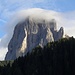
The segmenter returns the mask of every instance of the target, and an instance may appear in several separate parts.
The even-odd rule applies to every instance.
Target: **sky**
[[[13,16],[14,19],[15,15],[13,15],[17,13],[15,12],[18,12],[22,10],[26,10],[32,8],[40,8],[46,10],[51,10],[59,14],[61,16],[57,17],[60,19],[60,23],[57,24],[60,24],[59,27],[63,26],[65,30],[65,34],[68,34],[70,36],[74,36],[75,38],[75,32],[74,34],[75,30],[75,0],[0,0],[0,60],[3,60],[5,56],[5,53],[6,55],[8,48],[7,50],[7,46],[8,44],[10,39],[8,38],[12,35],[11,34],[7,36],[8,33],[10,33],[12,26],[11,28],[11,23],[8,22],[11,22]]]

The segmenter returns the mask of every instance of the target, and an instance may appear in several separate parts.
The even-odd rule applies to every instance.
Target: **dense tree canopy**
[[[31,53],[26,53],[28,54],[23,57],[19,57],[18,59],[10,61],[1,61],[0,64],[0,75],[75,75],[75,39],[72,37],[70,38],[66,39],[68,38],[61,39],[61,40],[49,43],[45,46],[43,47],[45,48],[42,48],[39,46],[33,49]]]

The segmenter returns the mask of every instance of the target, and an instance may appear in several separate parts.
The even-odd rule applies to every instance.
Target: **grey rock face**
[[[27,52],[31,52],[32,49],[39,45],[42,47],[48,43],[49,42],[56,41],[62,38],[64,33],[63,27],[62,29],[61,27],[59,31],[57,31],[57,28],[55,20],[47,21],[46,20],[36,21],[35,20],[31,18],[26,18],[24,22],[20,23],[17,24],[14,30],[14,33],[12,38],[9,43],[8,47],[8,51],[6,55],[5,60],[13,60],[19,57],[20,56],[24,56]]]

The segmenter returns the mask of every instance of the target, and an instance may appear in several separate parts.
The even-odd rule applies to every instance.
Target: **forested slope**
[[[45,48],[42,48],[39,46],[33,49],[31,53],[29,53],[24,57],[19,57],[18,59],[9,61],[1,61],[0,64],[0,75],[75,75],[75,40],[72,36],[71,38],[67,38],[69,39],[65,38],[61,39],[61,40],[49,43],[45,46],[43,47]]]

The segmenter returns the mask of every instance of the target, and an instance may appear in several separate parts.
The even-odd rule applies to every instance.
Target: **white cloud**
[[[45,10],[37,8],[39,9],[35,8],[34,8],[32,9],[22,10],[16,13],[15,14],[14,16],[16,17],[11,18],[13,19],[9,21],[11,22],[8,22],[5,28],[7,32],[7,35],[3,37],[3,39],[7,38],[5,39],[9,39],[6,41],[3,42],[4,45],[4,42],[7,42],[8,44],[9,41],[8,40],[10,40],[11,36],[12,38],[13,30],[14,28],[17,23],[22,20],[27,16],[30,15],[30,16],[33,15],[34,17],[41,18],[52,19],[56,19],[58,27],[58,28],[62,26],[63,27],[65,28],[65,33],[71,36],[72,34],[69,33],[73,33],[73,35],[74,37],[75,35],[73,32],[75,27],[75,19],[73,15],[75,14],[75,12],[70,12],[62,13],[50,10]],[[67,32],[70,30],[72,32]],[[7,43],[5,43],[5,44],[6,44]]]
[[[23,9],[34,8],[39,6],[41,7],[43,7],[46,8],[44,7],[49,8],[47,7],[54,8],[55,10],[55,5],[56,7],[55,2],[57,0],[0,0],[0,18],[8,20],[8,16],[9,17],[17,11]],[[36,6],[37,4],[38,2],[38,6]],[[42,5],[40,5],[40,4],[41,4]]]
[[[0,19],[0,21],[6,23],[6,21],[2,19]]]
[[[7,52],[7,48],[0,48],[0,62],[2,59],[3,61]]]
[[[7,52],[7,47],[1,47],[0,45],[0,62],[2,59],[3,61]],[[1,42],[1,37],[0,39],[0,44]]]
[[[3,59],[5,55],[7,51],[7,47],[10,40],[13,34],[14,26],[15,28],[16,24],[22,20],[24,20],[25,17],[29,16],[37,19],[37,18],[41,19],[39,18],[44,18],[48,20],[53,19],[55,19],[57,23],[59,29],[61,26],[64,27],[65,31],[65,33],[71,36],[73,36],[71,35],[75,36],[74,31],[75,33],[75,15],[74,17],[75,12],[73,11],[74,12],[70,12],[62,13],[50,10],[47,10],[36,8],[33,9],[29,9],[20,11],[16,13],[14,13],[16,14],[12,16],[14,17],[10,17],[11,20],[7,23],[4,29],[5,31],[6,29],[5,33],[6,31],[6,35],[5,36],[1,38],[0,45],[0,56],[1,54],[0,58]],[[3,58],[2,57],[3,55]]]

